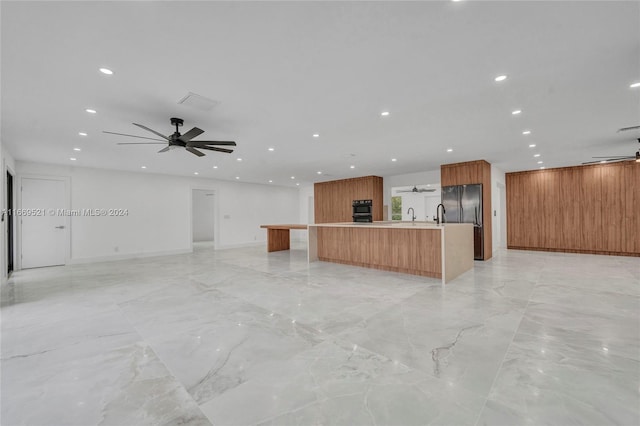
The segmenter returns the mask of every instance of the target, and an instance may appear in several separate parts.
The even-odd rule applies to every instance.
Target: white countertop
[[[446,227],[461,226],[474,226],[470,223],[455,223],[435,224],[434,222],[418,221],[413,222],[409,221],[378,221],[376,222],[358,222],[336,223],[312,224],[307,225],[310,227],[361,227],[369,228],[410,229],[419,229],[442,230]]]

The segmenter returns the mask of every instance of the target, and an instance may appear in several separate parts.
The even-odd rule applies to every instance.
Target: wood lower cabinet
[[[507,240],[509,248],[640,256],[640,164],[633,161],[512,173],[506,173],[507,211]]]
[[[356,227],[317,227],[317,256],[320,260],[393,271],[438,278],[442,278],[442,256],[441,231],[437,229],[399,229]]]

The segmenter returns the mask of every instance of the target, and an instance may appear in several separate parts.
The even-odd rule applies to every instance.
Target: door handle
[[[63,229],[66,227],[64,226],[57,226],[54,228],[59,229]]]

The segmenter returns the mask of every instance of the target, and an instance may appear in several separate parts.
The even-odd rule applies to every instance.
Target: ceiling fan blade
[[[630,130],[636,129],[640,129],[640,125],[636,126],[633,126],[629,127],[621,128],[617,130],[617,133]]]
[[[133,135],[127,134],[117,133],[115,132],[103,131],[103,133],[118,135],[130,137],[140,138],[145,139],[162,141],[161,139],[151,138]]]
[[[193,128],[187,132],[181,135],[178,139],[184,142],[188,142],[192,139],[201,134],[205,132],[204,131],[196,127]]]
[[[190,141],[189,144],[194,146],[203,145],[211,145],[230,146],[236,146],[236,143],[233,141]]]
[[[117,145],[132,145],[137,144],[135,145],[144,144],[160,144],[164,145],[167,143],[165,142],[142,142],[140,143],[117,143]]]
[[[630,157],[611,158],[603,160],[592,161],[588,162],[584,162],[582,163],[583,165],[587,164],[602,163],[607,162],[605,163],[612,162],[623,161],[625,160],[637,158],[634,156],[628,156]]]
[[[168,146],[164,148],[157,152],[160,153],[169,151],[171,147],[169,146]]]
[[[153,133],[167,141],[170,139],[168,137],[145,126],[140,124],[135,123],[131,123],[133,124],[152,133]]]
[[[219,148],[206,146],[199,146],[196,148],[201,149],[210,150],[220,152],[227,153],[231,153],[234,151],[232,150],[223,148]],[[189,147],[188,145],[187,150]]]
[[[197,150],[196,149],[189,146],[186,146],[185,149],[190,152],[200,157],[205,156],[205,154]]]

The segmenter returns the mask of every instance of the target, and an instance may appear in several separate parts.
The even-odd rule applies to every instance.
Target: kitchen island
[[[309,225],[308,252],[309,262],[318,261],[325,261],[379,269],[437,278],[441,278],[443,284],[452,280],[473,267],[474,259],[473,224],[446,224],[438,225],[428,222],[374,222],[370,223],[333,223]]]

